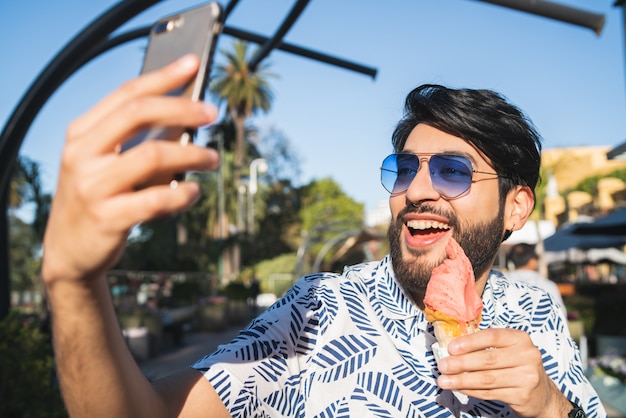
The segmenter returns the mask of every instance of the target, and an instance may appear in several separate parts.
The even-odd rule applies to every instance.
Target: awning
[[[571,248],[586,249],[609,248],[618,248],[626,244],[626,234],[622,235],[605,233],[599,233],[596,231],[582,234],[577,232],[580,228],[586,227],[594,222],[589,223],[574,223],[566,224],[560,228],[552,235],[544,240],[544,245],[545,251],[554,251],[554,252],[567,250]]]
[[[597,234],[626,237],[626,207],[621,208],[616,210],[603,217],[601,217],[591,222],[573,224],[575,225],[573,232],[578,235],[592,235]]]

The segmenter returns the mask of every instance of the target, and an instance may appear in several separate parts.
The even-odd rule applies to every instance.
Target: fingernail
[[[437,382],[439,386],[443,389],[445,389],[449,387],[451,385],[452,381],[448,376],[444,375],[440,375],[437,379]]]
[[[204,109],[207,116],[209,116],[213,119],[215,119],[217,116],[217,109],[214,104],[209,103],[205,103],[204,105]]]
[[[447,361],[443,359],[440,359],[437,365],[437,366],[439,370],[442,374],[446,372],[448,368],[447,365]]]
[[[187,54],[177,60],[176,64],[179,69],[183,71],[188,71],[196,68],[197,58],[192,54]]]

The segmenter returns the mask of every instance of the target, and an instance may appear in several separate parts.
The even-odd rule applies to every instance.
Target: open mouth
[[[418,235],[422,235],[438,233],[445,232],[451,229],[449,225],[445,223],[437,221],[423,220],[411,220],[406,223],[406,225],[409,231],[412,236]]]

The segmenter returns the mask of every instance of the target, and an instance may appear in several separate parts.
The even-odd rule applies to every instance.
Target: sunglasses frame
[[[389,192],[391,196],[395,196],[405,193],[419,171],[423,166],[422,162],[424,161],[430,164],[430,160],[435,156],[439,156],[457,161],[465,166],[473,174],[466,189],[454,196],[449,196],[441,192],[438,187],[435,186],[435,180],[433,180],[433,173],[429,172],[432,186],[444,199],[454,199],[466,194],[474,182],[487,179],[474,180],[474,174],[483,174],[496,176],[495,178],[501,177],[499,174],[485,171],[475,170],[469,158],[459,154],[443,153],[419,153],[401,152],[399,153],[393,153],[385,157],[380,168],[381,172],[381,183],[384,189]],[[395,192],[389,190],[385,185],[382,179],[383,172],[394,173],[396,174],[396,181],[398,177],[398,172],[384,168],[384,164],[390,157],[395,156],[397,161],[397,157],[402,155],[413,156],[417,158],[418,165],[415,174],[404,190]]]

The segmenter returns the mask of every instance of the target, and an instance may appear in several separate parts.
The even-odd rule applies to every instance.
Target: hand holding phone
[[[196,101],[203,100],[208,81],[217,39],[222,28],[222,10],[220,5],[214,1],[167,17],[159,20],[152,27],[148,44],[141,72],[143,74],[163,67],[181,57],[188,54],[195,54],[200,60],[200,67],[195,77],[187,83],[171,91],[166,95],[186,97]],[[150,127],[122,145],[123,152],[147,140],[160,140],[177,141],[183,146],[193,141],[196,130],[185,126]],[[141,187],[145,187],[157,184],[167,184],[174,180],[181,181],[185,173],[166,173],[153,178]]]

